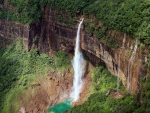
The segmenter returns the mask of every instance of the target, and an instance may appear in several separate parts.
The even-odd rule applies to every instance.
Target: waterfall
[[[130,72],[131,68],[131,64],[135,58],[135,56],[137,48],[137,39],[134,47],[134,49],[130,58],[128,65],[128,71],[127,84],[127,89],[129,94],[130,92],[131,86],[129,85],[131,85],[130,81],[131,83],[131,70]]]
[[[126,32],[124,35],[122,46],[122,48],[125,48],[125,44],[126,38]]]
[[[121,51],[119,52],[118,61],[118,72],[117,76],[118,74],[117,81],[117,92],[119,89],[119,85],[120,87],[119,81],[120,83],[120,77],[119,79],[120,75],[120,57]]]
[[[120,79],[120,56],[122,52],[122,50],[120,49],[118,57],[118,67],[117,72],[118,70],[117,77],[117,92],[119,90],[120,84],[119,85]],[[122,43],[122,47],[120,48],[125,48],[126,34],[124,34],[123,42]]]
[[[74,59],[73,57],[72,63],[74,70],[74,74],[73,87],[73,91],[71,93],[71,97],[73,100],[73,102],[77,101],[79,97],[79,93],[80,94],[83,82],[82,79],[84,72],[84,61],[82,53],[80,51],[80,31],[81,25],[83,21],[83,18],[82,21],[79,23],[77,33],[76,39],[75,52]]]
[[[128,71],[127,84],[127,88],[129,94],[130,92],[130,61],[129,59],[128,67]]]

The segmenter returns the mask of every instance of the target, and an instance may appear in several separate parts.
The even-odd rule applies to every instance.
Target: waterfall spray
[[[128,65],[128,71],[127,84],[127,89],[129,94],[130,92],[131,86],[129,85],[131,85],[130,81],[131,83],[131,71],[130,73],[131,67],[130,69],[131,65],[131,64],[135,58],[137,47],[137,39],[134,47],[134,49],[130,58]]]
[[[71,97],[73,100],[73,102],[77,101],[79,97],[80,91],[81,93],[82,83],[83,85],[82,77],[84,73],[84,63],[85,65],[82,53],[80,51],[80,31],[81,25],[83,21],[83,18],[82,21],[79,23],[77,33],[76,40],[75,51],[75,55],[73,61],[72,59],[72,64],[74,69],[74,73],[73,88],[73,92],[71,92]]]

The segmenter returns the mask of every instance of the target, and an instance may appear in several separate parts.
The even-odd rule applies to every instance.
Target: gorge
[[[112,1],[108,0],[104,1],[100,0],[95,0],[87,1],[83,0],[74,2],[62,0],[55,1],[51,0],[42,1],[34,0],[37,2],[31,1],[22,2],[11,0],[2,0],[0,7],[0,48],[10,48],[10,45],[18,40],[22,42],[26,52],[24,53],[18,49],[23,47],[18,42],[8,51],[1,50],[1,65],[4,64],[3,60],[11,62],[6,64],[8,66],[15,64],[13,61],[22,63],[15,65],[20,65],[23,69],[18,68],[22,73],[13,78],[12,81],[21,81],[21,84],[26,83],[28,81],[26,74],[36,73],[40,73],[38,67],[42,66],[46,67],[49,63],[52,68],[47,70],[46,80],[40,78],[42,82],[31,82],[31,91],[35,90],[35,94],[39,97],[37,92],[43,92],[43,95],[47,95],[46,97],[41,100],[44,104],[38,105],[33,108],[39,107],[39,112],[27,106],[25,101],[22,96],[18,97],[20,103],[19,108],[16,108],[18,113],[22,106],[25,108],[26,112],[41,113],[50,107],[65,100],[70,95],[77,95],[72,97],[73,101],[80,100],[73,104],[72,110],[64,111],[68,113],[75,112],[83,113],[83,109],[88,113],[95,111],[102,112],[116,112],[115,110],[119,109],[117,112],[122,111],[126,105],[131,104],[132,108],[128,106],[131,109],[126,109],[126,112],[133,112],[138,113],[142,112],[149,113],[149,102],[148,104],[149,96],[149,51],[150,24],[148,18],[150,9],[148,0],[140,1],[124,0]],[[87,63],[85,69],[85,75],[81,74],[80,82],[76,80],[78,72],[82,72],[82,68],[79,66],[75,66],[77,62],[76,57],[85,57]],[[74,57],[73,62],[73,68],[78,67],[79,71],[72,71],[72,66],[70,66],[71,59],[73,58],[73,53],[77,54],[78,52],[73,48],[77,47],[76,42],[80,35],[80,42],[78,43],[83,56],[81,56],[81,53]],[[14,69],[14,75],[13,75],[11,70],[9,74],[5,74],[10,70],[2,66],[0,76],[2,80],[7,76],[14,76],[16,72]],[[2,81],[1,91],[3,91],[9,87],[14,87],[12,84],[8,85],[4,85]],[[81,86],[76,83],[81,83],[84,76],[85,82],[83,86],[82,92],[80,92]],[[17,53],[9,53],[14,49],[19,50],[18,54],[23,56],[15,55]],[[27,99],[31,98],[31,100],[35,97],[33,92]],[[105,104],[106,108],[100,104],[106,100]],[[25,56],[24,60],[15,60],[18,58],[24,57]],[[12,112],[16,112],[13,107],[9,108]],[[124,103],[122,102],[129,100],[133,100],[132,102]],[[35,62],[31,63],[36,59],[42,63]],[[84,22],[82,23],[83,19],[80,23],[80,18],[84,18]],[[38,55],[31,60],[30,57]],[[0,106],[4,105],[2,99]],[[43,56],[44,52],[49,57]],[[76,30],[81,30],[77,32],[78,36],[76,36]],[[33,99],[31,105],[35,104]],[[83,61],[78,61],[83,65]],[[30,61],[26,60],[29,56]],[[32,7],[28,4],[31,4],[35,7]],[[75,76],[73,81],[73,72]],[[46,91],[42,89],[47,87]],[[11,60],[11,56],[15,56]],[[47,60],[47,64],[43,62]],[[32,65],[31,67],[27,66],[30,64]],[[71,93],[72,89],[73,85],[73,93]],[[0,98],[4,98],[3,94]],[[95,99],[101,102],[96,101],[94,104]],[[142,108],[144,105],[145,111]],[[29,54],[27,57],[25,53]],[[11,55],[7,60],[9,54]],[[113,102],[116,106],[112,105]],[[41,105],[45,106],[40,108]],[[45,85],[46,82],[49,85]]]

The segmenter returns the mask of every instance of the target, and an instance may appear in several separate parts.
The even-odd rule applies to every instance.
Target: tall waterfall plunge
[[[82,53],[80,51],[80,29],[83,22],[83,18],[82,21],[79,23],[77,33],[76,40],[75,51],[75,55],[73,61],[72,59],[72,63],[74,70],[74,74],[73,87],[73,91],[71,93],[71,97],[73,100],[73,102],[77,101],[79,97],[79,95],[82,89],[83,80],[82,79],[84,73],[85,61],[84,61]]]

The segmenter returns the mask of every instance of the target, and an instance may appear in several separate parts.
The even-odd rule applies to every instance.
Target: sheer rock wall
[[[51,11],[50,7],[47,6],[45,9],[41,9],[44,14],[44,20],[38,23],[36,23],[29,25],[22,25],[16,22],[10,22],[6,20],[0,20],[0,44],[3,46],[7,46],[7,43],[12,43],[13,41],[17,39],[21,39],[23,42],[25,49],[28,51],[33,48],[37,47],[40,53],[45,53],[49,55],[55,51],[60,50],[62,50],[68,52],[73,53],[74,49],[76,33],[78,25],[71,27],[64,24],[56,21],[55,18],[60,12],[58,11]],[[139,81],[140,77],[145,76],[145,71],[144,67],[141,63],[145,62],[146,57],[145,53],[138,50],[136,51],[135,58],[129,63],[135,44],[135,40],[127,35],[124,45],[124,47],[120,46],[117,49],[111,48],[101,42],[94,36],[90,36],[85,30],[83,26],[82,25],[81,36],[81,48],[84,53],[89,59],[92,63],[96,63],[103,62],[105,63],[108,70],[113,74],[120,77],[122,81],[123,85],[127,87],[128,76],[130,76],[130,89],[126,89],[131,93],[138,93],[140,88],[140,86]],[[110,31],[108,31],[108,35],[112,38],[114,38],[122,45],[124,38],[124,34],[120,32]],[[118,73],[119,53],[120,55],[120,70],[118,75]]]

